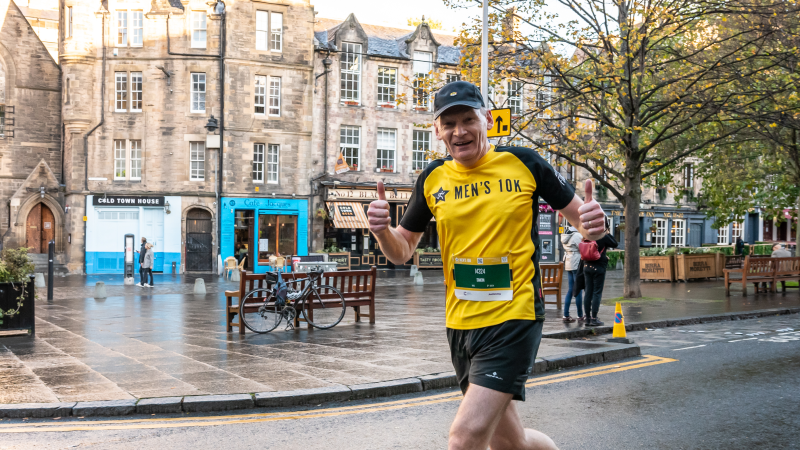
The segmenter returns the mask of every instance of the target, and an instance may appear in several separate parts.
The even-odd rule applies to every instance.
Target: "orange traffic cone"
[[[627,338],[625,326],[624,322],[624,318],[620,302],[617,301],[615,311],[614,322],[612,334],[612,338],[607,339],[608,342],[627,343],[633,343],[633,340]]]

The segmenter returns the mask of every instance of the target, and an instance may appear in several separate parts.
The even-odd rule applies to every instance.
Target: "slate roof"
[[[407,52],[407,45],[405,41],[413,34],[414,30],[366,24],[360,24],[368,38],[367,52],[369,55],[382,56],[403,59],[411,59]],[[460,57],[460,49],[454,45],[455,35],[445,34],[432,30],[433,38],[439,43],[437,63],[455,65],[459,63]],[[314,28],[315,44],[318,48],[335,50],[332,40],[336,31],[344,21],[333,19],[318,18]]]

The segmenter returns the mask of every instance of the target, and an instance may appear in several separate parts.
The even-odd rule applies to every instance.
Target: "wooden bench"
[[[540,264],[540,275],[542,286],[542,292],[544,304],[556,304],[558,310],[562,312],[562,297],[561,293],[562,287],[562,281],[564,270],[564,262],[560,262],[556,264]],[[556,294],[556,300],[548,302],[546,299],[548,294]]]
[[[375,324],[375,285],[377,273],[377,269],[374,265],[370,270],[323,272],[317,285],[330,285],[340,290],[345,299],[346,307],[352,307],[355,312],[356,322],[360,322],[362,318],[368,317],[371,324]],[[240,287],[238,291],[226,291],[226,331],[231,332],[234,326],[239,327],[239,334],[245,334],[245,329],[239,309],[240,298],[255,288],[271,288],[274,280],[274,275],[260,274],[249,274],[243,270],[240,275]],[[302,290],[307,282],[308,273],[290,273],[282,276],[291,289]],[[245,305],[245,312],[256,311],[263,301],[256,299],[251,306]],[[320,293],[323,301],[339,297],[334,294]],[[362,306],[369,307],[369,315],[361,310]],[[298,316],[295,320],[295,326],[299,326],[299,321],[305,321]],[[313,321],[313,308],[310,309],[310,314]],[[239,319],[234,322],[236,315]]]
[[[800,282],[800,257],[786,257],[784,258],[773,258],[776,265],[776,269],[774,281],[772,284],[772,292],[777,292],[777,283],[781,283],[782,287],[782,292],[786,293],[786,281],[796,281]]]
[[[734,283],[741,283],[744,296],[747,295],[747,282],[753,283],[757,294],[759,291],[759,283],[773,282],[774,280],[777,266],[775,262],[777,258],[751,258],[751,256],[746,256],[741,269],[723,269],[725,280],[726,296],[730,296],[730,285]],[[741,278],[734,278],[733,275],[739,275]]]

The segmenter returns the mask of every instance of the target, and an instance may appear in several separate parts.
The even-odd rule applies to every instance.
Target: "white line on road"
[[[677,349],[673,349],[674,351],[690,349],[703,347],[707,346],[704,344],[702,345],[701,345],[689,347]]]
[[[748,338],[735,340],[727,341],[730,342],[738,342],[750,340],[755,340],[759,339],[756,337],[752,337],[754,338]]]

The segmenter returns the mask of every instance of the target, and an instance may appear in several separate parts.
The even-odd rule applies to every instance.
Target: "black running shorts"
[[[451,352],[451,357],[462,393],[466,393],[469,384],[474,384],[500,392],[512,394],[514,400],[525,401],[525,384],[533,366],[542,336],[543,321],[519,320],[512,320],[493,326],[470,330],[446,329]]]

